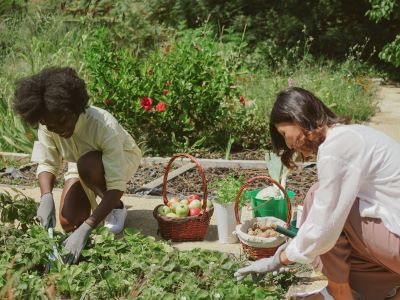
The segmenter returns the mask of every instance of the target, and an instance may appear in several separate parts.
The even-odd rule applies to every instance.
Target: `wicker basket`
[[[249,179],[244,183],[236,195],[234,208],[237,225],[236,228],[236,233],[242,245],[245,255],[251,260],[256,260],[267,257],[273,256],[280,245],[286,241],[286,238],[280,237],[275,239],[265,238],[256,238],[249,235],[244,231],[243,227],[247,227],[260,220],[266,222],[274,222],[289,228],[291,217],[291,202],[284,188],[275,180],[267,176],[258,176]],[[238,211],[238,206],[239,200],[243,191],[250,183],[258,180],[265,180],[276,185],[284,194],[287,204],[287,215],[286,224],[285,222],[274,217],[264,217],[254,218],[246,222],[246,225],[241,224]]]
[[[198,216],[191,216],[180,218],[174,218],[162,216],[158,213],[158,208],[164,204],[157,205],[153,211],[153,215],[158,222],[158,232],[163,239],[170,240],[175,242],[194,241],[203,241],[207,232],[211,217],[214,211],[213,207],[208,211],[206,210],[207,206],[207,185],[204,170],[197,160],[191,155],[184,153],[179,153],[173,156],[172,156],[165,169],[162,193],[164,203],[166,206],[168,202],[167,193],[167,184],[168,174],[174,160],[180,157],[184,157],[189,158],[192,162],[196,164],[202,180],[203,194],[203,200],[201,212]]]

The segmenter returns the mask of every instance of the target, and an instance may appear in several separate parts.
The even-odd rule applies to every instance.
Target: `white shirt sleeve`
[[[349,213],[360,189],[363,179],[362,165],[363,143],[358,143],[352,139],[356,143],[344,144],[342,149],[336,147],[342,143],[335,144],[318,159],[318,177],[320,184],[319,188],[315,191],[313,204],[305,221],[301,226],[297,235],[290,243],[286,249],[286,253],[289,260],[304,263],[310,263],[318,256],[327,252],[333,247],[342,231]],[[340,142],[347,142],[345,139]]]

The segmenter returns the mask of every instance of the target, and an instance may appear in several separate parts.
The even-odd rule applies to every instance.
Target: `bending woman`
[[[294,168],[293,154],[298,153],[305,157],[317,154],[318,182],[309,191],[305,201],[305,214],[297,236],[279,248],[274,257],[259,260],[244,268],[238,270],[235,275],[239,280],[249,273],[265,273],[277,270],[283,266],[294,262],[318,264],[328,279],[327,291],[335,299],[353,299],[352,289],[364,299],[378,300],[387,297],[391,299],[400,299],[400,292],[396,293],[396,287],[400,285],[400,144],[384,134],[366,126],[349,124],[348,119],[338,117],[319,99],[309,91],[294,87],[279,93],[271,113],[270,122],[271,137],[275,152],[281,155],[282,162],[290,168]],[[323,294],[316,294],[305,299],[324,299]]]
[[[127,212],[121,200],[127,183],[140,164],[141,152],[130,134],[118,124],[117,120],[108,112],[102,109],[88,105],[89,98],[84,81],[70,68],[51,67],[43,70],[39,73],[22,79],[18,82],[15,94],[14,109],[24,121],[32,125],[38,125],[38,139],[32,152],[32,161],[38,162],[37,174],[41,193],[40,205],[37,211],[37,216],[44,228],[55,227],[55,206],[52,192],[62,159],[68,162],[68,172],[64,175],[65,181],[60,203],[60,223],[65,232],[74,231],[65,242],[65,246],[69,253],[68,262],[73,264],[77,261],[91,231],[101,222],[115,234],[123,230]],[[97,206],[96,195],[102,199]]]

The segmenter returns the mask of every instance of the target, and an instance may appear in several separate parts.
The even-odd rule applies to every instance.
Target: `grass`
[[[323,60],[319,62],[305,59],[293,66],[285,66],[281,69],[277,70],[266,68],[257,73],[241,77],[241,88],[246,98],[255,103],[255,107],[260,115],[267,119],[278,92],[289,87],[290,85],[304,88],[311,91],[323,101],[330,108],[339,115],[351,117],[357,123],[366,121],[375,114],[377,107],[376,95],[377,87],[366,74],[360,72],[354,73],[358,66],[362,62],[346,60],[344,63],[336,63],[332,61]]]

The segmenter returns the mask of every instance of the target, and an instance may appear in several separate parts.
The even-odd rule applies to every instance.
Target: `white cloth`
[[[321,186],[314,192],[314,201],[306,220],[301,226],[297,235],[290,243],[286,250],[287,258],[292,261],[308,263],[313,261],[316,257],[329,251],[335,244],[343,228],[348,215],[356,197],[360,199],[360,216],[381,219],[386,228],[393,233],[400,235],[400,144],[384,134],[369,127],[361,125],[339,125],[328,129],[326,140],[319,147],[317,157],[318,180]]]

